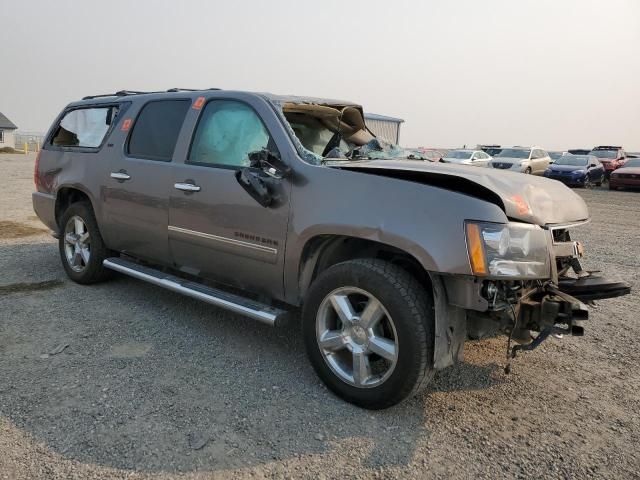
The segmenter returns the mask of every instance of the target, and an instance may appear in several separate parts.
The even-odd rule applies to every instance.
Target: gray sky
[[[550,149],[588,147],[598,144],[622,144],[629,150],[640,150],[640,0],[503,0],[359,1],[329,0],[309,2],[289,0],[251,1],[128,1],[14,0],[3,2],[0,35],[0,109],[23,130],[44,131],[64,105],[85,95],[126,89],[149,90],[177,87],[214,87],[341,98],[360,102],[367,111],[405,118],[400,143],[413,146],[458,146],[466,143],[537,144]]]

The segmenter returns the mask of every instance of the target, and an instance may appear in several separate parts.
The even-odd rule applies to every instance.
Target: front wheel
[[[357,259],[334,265],[321,274],[311,286],[303,308],[303,332],[307,353],[316,372],[330,390],[347,401],[369,409],[382,409],[398,403],[416,392],[431,378],[434,337],[434,316],[431,297],[412,275],[397,266],[384,261],[372,259]]]
[[[532,174],[532,169],[529,167],[527,167],[524,172],[526,174]]]

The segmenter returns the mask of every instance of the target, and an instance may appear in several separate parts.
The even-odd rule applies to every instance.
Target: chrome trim
[[[118,180],[128,180],[132,177],[128,174],[123,172],[111,172],[110,175],[111,178]]]
[[[195,236],[233,245],[240,246],[275,255],[277,256],[278,250],[274,248],[252,243],[206,233],[169,225],[167,230],[171,231]]]
[[[585,219],[587,220],[583,220],[574,222],[559,224],[546,224],[545,227],[546,228],[550,230],[554,230],[563,229],[573,228],[579,226],[589,223],[592,219]]]
[[[174,184],[174,188],[175,188],[182,191],[191,192],[199,192],[201,189],[201,187],[190,183],[183,183],[179,182]]]
[[[275,326],[278,315],[270,312],[258,310],[192,289],[186,287],[177,282],[167,278],[160,278],[120,264],[112,261],[106,258],[103,262],[104,267],[111,269],[130,276],[184,295],[248,317],[271,326]]]

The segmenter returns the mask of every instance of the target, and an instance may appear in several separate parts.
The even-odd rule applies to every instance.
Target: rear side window
[[[133,157],[164,161],[171,161],[182,124],[191,102],[187,100],[163,100],[150,102],[144,106],[135,122],[128,144],[127,154]]]
[[[106,107],[86,108],[72,110],[65,114],[60,122],[54,135],[50,143],[55,146],[65,147],[96,148],[101,145],[109,129],[116,119],[118,110],[118,106],[110,106]]]

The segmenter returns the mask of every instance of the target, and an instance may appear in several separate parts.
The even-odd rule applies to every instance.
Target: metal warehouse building
[[[365,113],[364,115],[366,126],[378,137],[380,137],[392,143],[399,144],[400,132],[400,127],[404,120],[402,119],[371,113]]]

